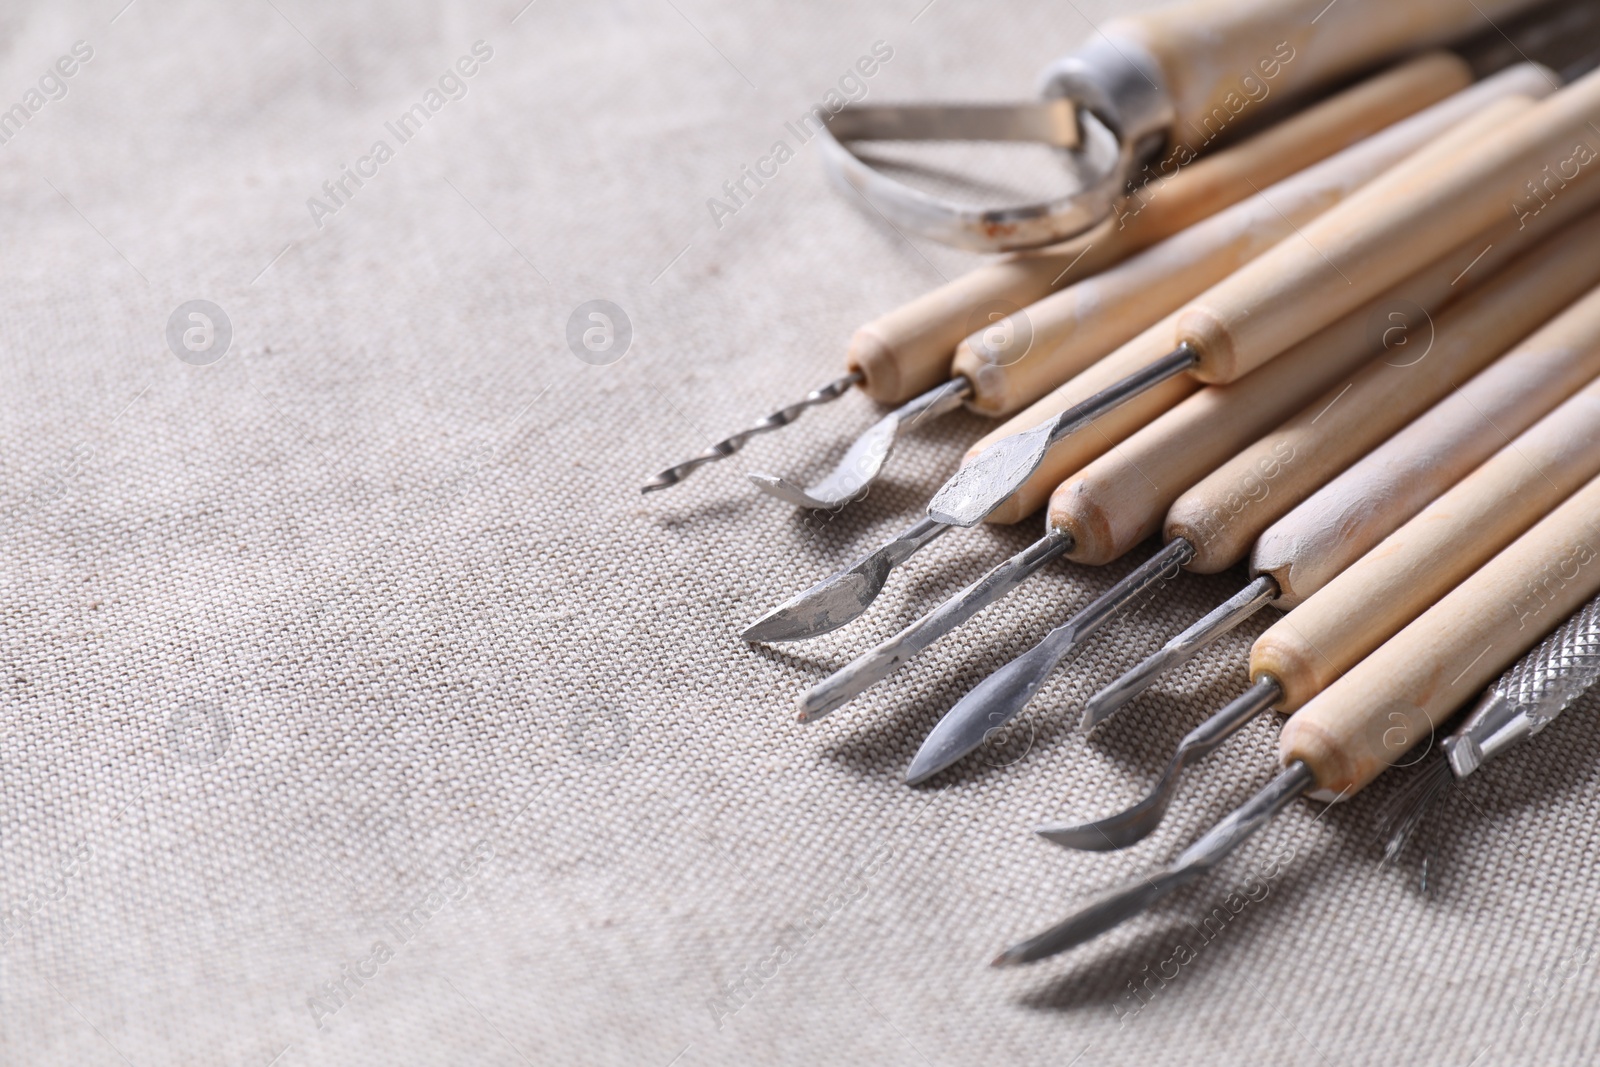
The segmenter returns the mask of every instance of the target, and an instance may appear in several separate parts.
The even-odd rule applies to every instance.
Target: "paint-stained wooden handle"
[[[1591,291],[1522,343],[1472,378],[1319,490],[1261,535],[1251,553],[1253,571],[1274,576],[1280,587],[1279,607],[1297,606],[1495,452],[1507,437],[1521,433],[1600,373],[1600,291]],[[1589,284],[1600,284],[1600,256],[1590,256]],[[1600,242],[1600,225],[1585,226],[1591,241]]]
[[[1253,681],[1271,676],[1285,692],[1277,708],[1288,713],[1298,709],[1465,579],[1585,483],[1600,475],[1600,381],[1595,381],[1530,428],[1262,634],[1251,649],[1250,669]]]
[[[1564,619],[1600,590],[1600,479],[1592,481],[1299,710],[1286,724],[1280,737],[1280,757],[1284,764],[1301,760],[1314,772],[1319,795],[1353,794],[1413,748],[1429,741],[1439,726]]]
[[[1198,159],[1185,154],[1168,156],[1147,168],[1148,181],[1118,204],[1115,217],[1088,234],[1048,250],[1011,257],[973,270],[860,327],[851,340],[847,364],[865,373],[863,388],[875,401],[899,404],[946,379],[955,347],[992,314],[1005,314],[1028,306],[1062,284],[1085,278],[1202,220],[1274,183],[1464,88],[1471,76],[1459,58],[1434,52],[1395,67],[1288,118],[1234,146]]]
[[[1209,288],[1446,131],[1505,99],[1549,94],[1548,74],[1528,63],[1456,93],[1207,218],[1108,269],[1075,282],[1025,308],[996,318],[958,345],[951,373],[970,379],[974,392],[967,405],[976,412],[999,417],[1015,413]],[[1456,82],[1465,74],[1458,58],[1434,56],[1382,78],[1410,96],[1405,105],[1434,96],[1445,78]]]
[[[1233,458],[1175,501],[1164,525],[1167,537],[1186,537],[1198,550],[1189,568],[1202,573],[1216,573],[1243,561],[1257,537],[1342,471],[1520,341],[1600,281],[1600,259],[1592,252],[1600,235],[1600,216],[1589,217],[1529,252],[1473,294],[1436,317],[1411,324],[1407,345],[1428,344],[1426,357],[1418,360],[1412,347],[1396,347],[1363,368],[1350,381],[1319,397],[1288,422]],[[1262,463],[1274,462],[1274,478],[1262,478]],[[1385,330],[1381,319],[1373,327],[1380,334]]]
[[[1200,357],[1196,375],[1208,382],[1233,381],[1380,293],[1458,243],[1462,231],[1479,231],[1510,215],[1531,213],[1543,204],[1528,184],[1550,180],[1547,196],[1558,199],[1600,167],[1600,97],[1600,71],[1560,91],[1494,135],[1426,170],[1354,195],[1196,300],[1179,319],[1176,339],[1193,347]]]
[[[1296,96],[1355,73],[1389,57],[1482,32],[1490,23],[1535,6],[1534,0],[1302,0],[1198,0],[1107,23],[1103,32],[1122,56],[1157,68],[1175,108],[1174,138],[1202,144],[1216,126],[1274,97]]]

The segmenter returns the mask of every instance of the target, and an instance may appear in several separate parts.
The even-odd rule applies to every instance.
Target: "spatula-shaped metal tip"
[[[890,567],[882,560],[882,549],[851,567],[828,578],[773,609],[747,626],[740,635],[746,642],[786,642],[806,639],[826,634],[847,624],[863,613],[885,584]]]
[[[1001,439],[966,464],[940,488],[928,506],[927,514],[936,521],[963,528],[975,526],[996,510],[1019,488],[1025,483],[1042,462],[1051,445],[1052,424],[1046,423],[1033,429]]]
[[[745,628],[740,637],[748,642],[786,642],[816,637],[842,627],[861,615],[881,591],[891,570],[949,528],[923,519],[872,553],[765,614]]]
[[[833,472],[813,487],[805,488],[780,477],[753,472],[747,476],[762,491],[803,509],[833,510],[863,496],[886,464],[902,431],[958,407],[971,391],[971,384],[964,378],[956,378],[916,398],[880,419],[854,442]]]
[[[1073,643],[1073,629],[1070,623],[1050,634],[1037,646],[987,677],[951,709],[930,732],[906,770],[906,782],[913,785],[919,784],[951,766],[982,745],[987,738],[1021,712],[1049,676]]]
[[[945,484],[927,508],[930,517],[953,526],[969,527],[977,524],[998,508],[1032,476],[1053,444],[1158,384],[1194,366],[1199,354],[1186,342],[1172,352],[1031,429],[997,441],[969,463]]]

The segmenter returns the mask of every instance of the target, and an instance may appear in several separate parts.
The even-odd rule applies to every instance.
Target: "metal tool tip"
[[[998,508],[1032,476],[1050,447],[1050,425],[1046,424],[996,442],[966,464],[942,486],[928,506],[927,514],[934,521],[963,528],[975,526]]]
[[[916,756],[906,770],[904,780],[906,784],[911,786],[920,785],[946,768],[946,764],[920,753]]]
[[[996,955],[990,962],[990,967],[999,968],[1017,966],[1028,961],[1022,957],[1018,950],[1021,946],[1013,946]]]

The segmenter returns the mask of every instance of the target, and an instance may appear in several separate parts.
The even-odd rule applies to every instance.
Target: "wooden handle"
[[[859,328],[851,340],[847,364],[865,374],[864,391],[878,402],[899,404],[947,379],[953,350],[975,328],[973,320],[1026,307],[1066,281],[1084,278],[1166,238],[1296,172],[1460,90],[1472,79],[1464,64],[1454,56],[1434,52],[1395,67],[1303,111],[1230,148],[1198,159],[1179,153],[1145,169],[1149,180],[1117,205],[1117,217],[1088,234],[1053,249],[1012,257],[971,271]]]
[[[1250,668],[1254,682],[1270,675],[1285,693],[1277,707],[1287,713],[1296,710],[1409,623],[1584,484],[1600,474],[1600,383],[1598,379],[1517,438],[1262,634],[1251,649]]]
[[[1537,0],[1337,0],[1198,0],[1107,23],[1105,34],[1119,53],[1132,60],[1152,61],[1161,72],[1175,111],[1173,139],[1201,144],[1249,108],[1262,106],[1271,97],[1294,97],[1362,70],[1387,58],[1485,31],[1491,23],[1534,6]]]
[[[1265,251],[1449,129],[1505,98],[1548,95],[1550,88],[1538,68],[1526,64],[1454,94],[1095,275],[1090,276],[993,322],[964,340],[957,348],[951,373],[967,377],[975,388],[968,407],[984,415],[1005,416],[1024,408]],[[1387,78],[1401,90],[1432,98],[1445,77],[1456,82],[1467,76],[1459,59],[1434,57],[1397,72],[1407,76]]]
[[[1355,195],[1199,298],[1178,320],[1177,340],[1193,346],[1201,360],[1195,373],[1209,383],[1235,380],[1415,271],[1457,243],[1461,233],[1482,230],[1510,214],[1530,213],[1543,202],[1524,186],[1549,174],[1549,196],[1558,200],[1579,184],[1591,184],[1600,168],[1600,132],[1589,124],[1600,121],[1600,75],[1597,71],[1550,97],[1523,117],[1472,147],[1370,195]]]
[[[1470,296],[1433,318],[1432,345],[1420,362],[1401,347],[1367,365],[1345,384],[1319,397],[1284,425],[1237,456],[1175,501],[1164,526],[1168,537],[1186,537],[1199,551],[1189,568],[1201,573],[1217,573],[1242,561],[1259,535],[1346,468],[1540,326],[1595,284],[1600,268],[1592,249],[1600,234],[1600,216],[1593,216],[1526,254]],[[1260,465],[1270,458],[1278,461],[1277,475],[1268,483],[1260,479]],[[1426,324],[1410,337],[1425,343]],[[1240,493],[1246,485],[1258,491]]]
[[[1280,587],[1279,607],[1290,608],[1304,601],[1435,498],[1487,459],[1509,437],[1521,433],[1600,373],[1600,292],[1591,292],[1522,343],[1449,394],[1410,424],[1321,488],[1260,536],[1251,554],[1254,572],[1273,575]],[[1600,241],[1600,219],[1582,227],[1592,245],[1587,267],[1573,279],[1592,286],[1600,282],[1600,257],[1592,254],[1593,242]]]
[[[1357,792],[1408,750],[1431,739],[1436,728],[1560,622],[1600,590],[1600,478],[1591,482],[1303,707],[1286,723],[1279,741],[1282,762],[1303,761],[1312,769],[1321,795]]]

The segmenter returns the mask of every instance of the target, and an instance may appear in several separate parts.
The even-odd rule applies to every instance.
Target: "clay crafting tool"
[[[790,424],[811,406],[830,401],[856,386],[877,402],[898,406],[863,435],[840,465],[841,476],[853,489],[817,486],[814,499],[843,502],[873,477],[903,430],[961,404],[963,387],[949,380],[953,351],[963,336],[991,320],[982,313],[1000,299],[1008,312],[1045,295],[1071,273],[1075,281],[1093,275],[1370,136],[1462,89],[1472,76],[1460,58],[1432,52],[1361,83],[1237,145],[1201,158],[1179,171],[1103,227],[1063,248],[981,268],[858,330],[850,341],[845,375],[744,431],[718,442],[694,458],[660,473],[643,491],[650,492],[675,484],[699,467],[734,454],[751,438]],[[953,330],[937,312],[956,302],[967,308]]]
[[[1042,247],[1078,235],[1112,217],[1118,198],[1157,172],[1286,101],[1293,101],[1397,56],[1490,31],[1536,5],[1534,0],[1342,0],[1332,6],[1324,0],[1195,0],[1097,26],[1091,42],[1044,71],[1040,103],[1013,105],[862,106],[844,109],[831,118],[819,143],[829,173],[898,229],[980,252]],[[846,147],[850,143],[908,140],[1041,142],[1057,150],[1070,183],[1067,191],[1044,202],[975,207],[938,199],[870,166]]]
[[[1146,249],[1010,315],[997,315],[957,348],[948,380],[887,415],[856,440],[832,472],[809,489],[768,473],[747,475],[760,490],[801,508],[835,509],[862,495],[883,468],[900,432],[962,405],[984,415],[1009,416],[1083,370],[1263,252],[1430,141],[1501,98],[1548,93],[1550,72],[1526,63],[1473,86],[1466,62],[1445,53],[1431,53],[1363,84],[1313,110],[1372,112],[1378,91],[1391,108],[1406,107],[1413,113],[1392,125],[1244,199]]]
[[[1183,770],[1206,756],[1268,706],[1292,713],[1414,619],[1585,483],[1600,475],[1600,381],[1595,381],[1536,423],[1262,634],[1251,649],[1251,689],[1186,736],[1151,792],[1132,808],[1092,823],[1043,826],[1037,832],[1060,845],[1089,850],[1124,848],[1147,835],[1162,819]],[[1590,346],[1600,348],[1600,334]]]
[[[971,525],[946,521],[930,513],[877,550],[775,608],[746,628],[741,636],[747,641],[790,641],[814,637],[840,627],[859,616],[882,589],[890,571],[953,526]],[[1373,187],[1403,186],[1407,174],[1427,173],[1435,160],[1453,160],[1464,132],[1474,134],[1473,140],[1482,139],[1478,125],[1504,116],[1505,110],[1517,106],[1512,99],[1498,101],[1475,118],[1438,137],[1357,195],[1366,200]],[[1144,362],[1148,353],[1165,345],[1166,328],[1174,320],[1171,316],[1079,376],[1104,380],[1108,364],[1112,375],[1120,375],[1128,364]],[[1040,464],[1064,448],[1059,439],[1037,456],[1032,468],[1016,479],[1018,487],[1027,487]],[[1046,428],[1049,424],[1000,442],[972,462],[979,465],[997,450]],[[1124,390],[1137,375],[1110,387],[1110,391]],[[1173,404],[1193,387],[1185,387],[1172,400]],[[994,504],[997,509],[1011,502],[1002,498]],[[1159,393],[1178,383],[1170,382]],[[947,488],[962,476],[958,473]],[[1565,200],[1577,199],[1572,193]]]
[[[1143,911],[1182,886],[1196,882],[1299,796],[1336,801],[1353,795],[1423,741],[1495,677],[1600,590],[1600,482],[1592,481],[1287,720],[1280,737],[1279,756],[1283,770],[1259,793],[1223,819],[1168,864],[1101,895],[1064,922],[999,954],[996,966],[1032,962],[1077,946]]]
[[[1441,742],[1442,758],[1429,760],[1392,802],[1383,823],[1388,835],[1384,857],[1388,863],[1397,858],[1431,809],[1436,807],[1454,785],[1478,771],[1483,765],[1532,738],[1600,682],[1600,600],[1592,600],[1499,678],[1452,735]]]
[[[1302,416],[1317,442],[1304,453],[1309,468],[1313,457],[1323,461],[1319,474],[1327,476],[1415,416],[1422,407],[1450,391],[1456,376],[1477,371],[1600,279],[1600,261],[1591,254],[1600,233],[1600,215],[1529,254],[1474,296],[1440,317],[1440,337],[1428,360],[1401,369],[1380,361],[1356,375],[1362,394],[1353,410],[1363,413],[1360,431],[1341,435]],[[980,746],[986,735],[1019,714],[1060,664],[1072,655],[1117,612],[1192,562],[1207,541],[1192,530],[1173,534],[1170,514],[1168,543],[1149,560],[1087,608],[1051,632],[1038,645],[981,681],[932,729],[907,772],[908,783],[922,782]],[[1577,364],[1581,378],[1567,386],[1567,375],[1541,373],[1540,364],[1560,354],[1570,335],[1600,334],[1600,297],[1593,309],[1559,320],[1508,357],[1515,373],[1534,377],[1521,394],[1549,398],[1545,411],[1600,370],[1600,343],[1594,355],[1582,350],[1557,363]],[[1183,499],[1206,493],[1207,514],[1230,517],[1241,512],[1229,503],[1237,496],[1231,483],[1217,483],[1212,475]],[[1225,606],[1227,612],[1241,617],[1267,603],[1278,591],[1252,586]],[[1086,506],[1091,522],[1056,521],[1082,537],[1105,520]],[[1275,451],[1264,455],[1280,467],[1293,466]],[[1085,505],[1069,486],[1063,504]],[[1541,415],[1537,400],[1523,400],[1535,410],[1523,427]],[[1237,623],[1207,619],[1219,630]],[[1085,728],[1097,722],[1086,712]],[[1241,454],[1255,457],[1260,445]],[[1101,495],[1114,503],[1116,492]]]
[[[1121,557],[1158,529],[1174,499],[1326,390],[1334,388],[1383,349],[1372,337],[1371,323],[1392,306],[1438,311],[1451,301],[1465,298],[1563,220],[1553,216],[1518,232],[1514,223],[1465,245],[1363,310],[1359,310],[1261,369],[1230,385],[1205,387],[1124,440],[1115,449],[1087,462],[1078,475],[1064,480],[1052,498],[1045,536],[927,615],[817,684],[800,698],[800,720],[812,721],[834,710],[1003,597],[1054,558],[1069,554],[1072,560],[1098,566]]]
[[[1600,156],[1600,72],[1562,89],[1495,134],[1397,180],[1374,182],[1192,302],[1177,318],[1173,350],[1093,398],[1033,430],[996,443],[947,482],[927,508],[930,520],[965,527],[980,522],[1030,477],[1052,445],[1135,395],[1185,372],[1211,384],[1235,381],[1442,255],[1466,233],[1484,230],[1528,200],[1527,183],[1543,177],[1546,167],[1563,169],[1575,179]],[[1546,202],[1535,197],[1523,214],[1533,215]]]

